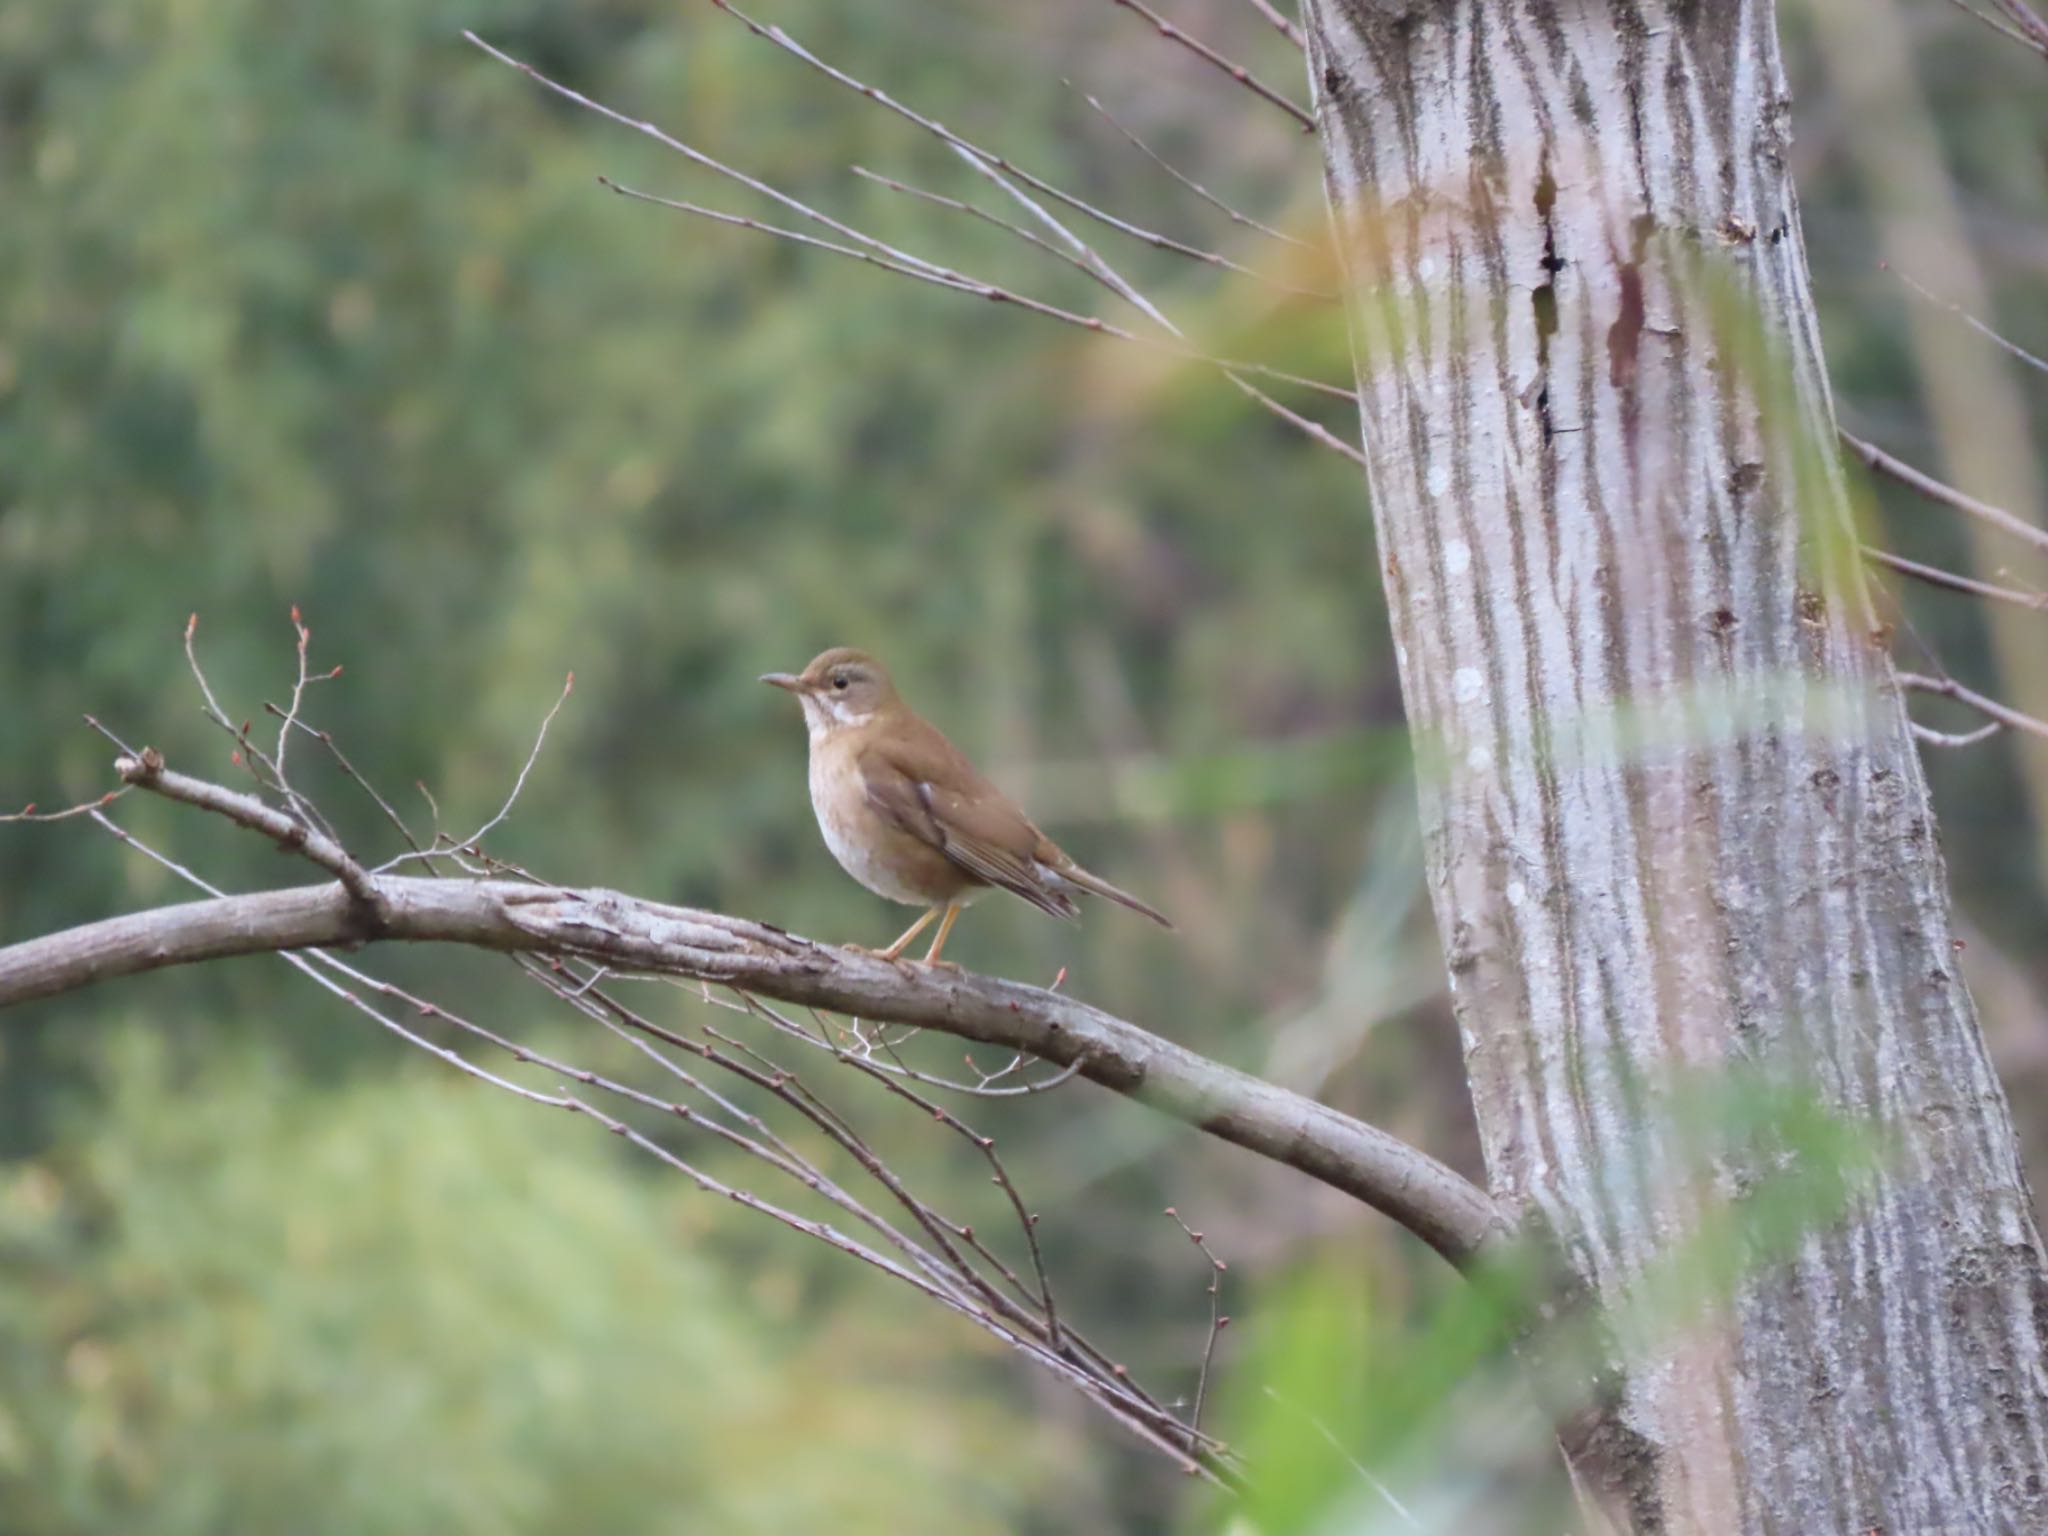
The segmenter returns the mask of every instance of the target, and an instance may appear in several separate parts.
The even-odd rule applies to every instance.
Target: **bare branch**
[[[1062,189],[969,140],[895,99],[883,90],[860,81],[810,51],[780,27],[757,22],[727,0],[711,0],[716,8],[737,20],[756,36],[769,42],[845,88],[863,96],[933,135],[983,174],[1001,173],[1085,216],[1151,246],[1215,267],[1258,279],[1259,274],[1215,252],[1196,247],[1125,220]],[[1335,295],[1308,295],[1328,299]]]
[[[1927,745],[1945,748],[1966,748],[1980,743],[2001,732],[2004,728],[2001,722],[1994,720],[1972,731],[1960,733],[1943,732],[1909,720],[1910,730],[1915,740]]]
[[[1228,1264],[1216,1257],[1207,1242],[1205,1234],[1190,1227],[1175,1208],[1169,1206],[1165,1212],[1197,1248],[1210,1266],[1210,1278],[1206,1291],[1210,1301],[1210,1324],[1201,1361],[1196,1390],[1189,1416],[1190,1430],[1199,1434],[1201,1420],[1215,1349],[1222,1330],[1229,1325],[1230,1318],[1221,1312],[1220,1282]]]
[[[1174,166],[1112,113],[1091,93],[1080,91],[1084,101],[1118,133],[1175,181],[1224,214],[1233,222],[1305,251],[1313,249],[1305,242],[1243,213]]]
[[[1288,113],[1305,134],[1315,132],[1315,118],[1288,98],[1260,82],[1246,70],[1209,46],[1194,38],[1138,0],[1111,0],[1118,6],[1142,17],[1152,25],[1161,37],[1178,44],[1262,98]]]
[[[1908,487],[1927,498],[1984,521],[2044,551],[2048,551],[2048,533],[2009,512],[1978,500],[1918,470],[1844,429],[1839,429],[1839,437],[1858,459],[1872,470]]]
[[[2010,340],[1958,304],[1933,292],[1906,273],[1885,261],[1879,261],[1880,269],[1890,271],[1926,302],[1947,312],[2012,357],[2035,370],[2048,374],[2048,360]]]
[[[1992,0],[2029,44],[2048,56],[2048,22],[2024,0]]]
[[[305,691],[311,682],[330,680],[341,675],[342,667],[337,665],[329,671],[316,677],[309,673],[310,629],[304,624],[299,607],[295,604],[289,613],[296,637],[297,672],[288,708],[281,711],[273,705],[265,706],[281,721],[274,753],[274,770],[279,784],[295,802],[303,800],[290,785],[286,767],[291,732],[298,722]]]
[[[1306,51],[1306,44],[1297,26],[1267,0],[1247,0],[1250,5],[1270,24],[1299,49]]]
[[[201,693],[204,715],[237,742],[238,760],[265,788],[275,788],[274,771],[267,756],[249,738],[246,725],[238,727],[220,706],[196,654],[196,633],[199,621],[198,612],[192,612],[183,634],[183,643],[188,666]],[[265,770],[272,771],[272,777],[265,777]]]
[[[769,184],[740,171],[670,135],[651,122],[630,117],[556,81],[527,64],[500,51],[473,32],[465,31],[463,37],[489,56],[522,73],[547,90],[591,112],[650,137],[699,166],[735,182],[806,218],[911,267],[929,267],[923,260],[843,224]]]
[[[543,750],[549,729],[573,691],[575,675],[571,670],[566,676],[562,691],[542,719],[531,748],[516,777],[513,785],[500,809],[475,832],[460,842],[461,848],[478,851],[485,836],[505,821],[522,793],[529,777]]]
[[[356,784],[374,803],[412,851],[420,854],[430,872],[440,873],[431,853],[421,845],[406,822],[381,792],[358,770],[334,740],[331,732],[299,720],[295,722],[297,729],[313,737],[324,747],[345,777]]]
[[[460,944],[500,951],[582,957],[606,965],[727,985],[802,1006],[913,1025],[1039,1057],[1354,1196],[1391,1216],[1457,1265],[1469,1264],[1504,1227],[1504,1218],[1485,1193],[1427,1154],[1337,1111],[1204,1057],[1059,993],[970,973],[899,967],[740,918],[640,901],[606,890],[554,891],[508,882],[372,876],[384,911],[377,939]],[[343,887],[324,885],[225,897],[116,918],[0,949],[0,1008],[159,968],[231,956],[360,942],[365,936],[355,901]]]
[[[1122,220],[1022,170],[816,56],[780,28],[757,23],[726,0],[712,0],[715,7],[837,83],[891,110],[939,139],[975,171],[992,182],[1060,236],[1095,271],[1112,284],[1115,291],[1184,345],[1184,335],[1152,302],[1120,276],[1089,246],[1018,189],[1009,177],[1073,209],[1147,243],[1256,278],[1258,274],[1215,253],[1203,251]],[[533,78],[539,84],[614,121],[646,133],[699,163],[727,174],[860,243],[884,253],[892,270],[928,272],[945,287],[965,283],[986,298],[1021,303],[1005,290],[974,284],[911,254],[885,246],[782,193],[726,167],[652,126],[591,100],[466,32],[465,37],[487,54]],[[1224,362],[1219,362],[1234,388],[1311,439],[1364,467],[1364,454],[1314,420],[1278,402]],[[677,201],[670,206],[735,224],[750,224],[748,220]],[[1079,321],[1090,329],[1108,330],[1107,323],[1086,316]],[[1026,306],[1045,313],[1050,307],[1032,302]],[[669,201],[636,193],[643,201]]]
[[[1249,374],[1354,403],[1356,390],[1254,362],[1215,357],[1186,346],[1156,340],[1095,316],[1077,313],[952,269],[928,265],[916,268],[805,233],[679,199],[643,192],[600,176],[599,183],[623,197],[748,230],[870,265],[914,280],[1016,308],[1095,334],[1134,344],[1184,362],[1217,368],[1241,388],[1248,388],[1237,375]],[[1029,231],[968,204],[856,168],[856,173],[887,187],[988,221],[1101,281],[1105,281],[1088,263],[1059,251]],[[1252,391],[1263,403],[1311,437],[1328,439],[1327,429]],[[1333,439],[1328,443],[1355,457],[1355,451]]]
[[[984,297],[999,298],[1104,335],[1148,347],[1182,361],[1209,365],[1230,374],[1247,373],[1333,397],[1355,406],[1357,398],[1355,387],[1331,383],[1251,361],[1215,356],[1187,346],[1161,342],[1091,317],[1072,315],[958,273],[949,274]],[[1089,251],[1087,259],[1062,251],[1038,235],[962,200],[929,191],[855,166],[854,174],[893,190],[993,225],[1067,265],[1073,266],[1120,298],[1129,298],[1124,285]],[[756,225],[769,233],[789,237],[789,232]],[[1174,327],[1168,326],[1170,334],[1180,334]]]
[[[890,190],[970,217],[1000,229],[1065,264],[1075,267],[1093,281],[1103,284],[1113,293],[1118,292],[1099,272],[1078,257],[1053,245],[1042,237],[1015,223],[965,201],[927,190],[875,172],[857,164],[850,168],[854,175]]]
[[[281,849],[298,853],[335,876],[357,907],[358,928],[366,912],[374,925],[380,911],[381,895],[371,876],[336,841],[306,823],[251,796],[168,770],[160,753],[148,747],[139,754],[116,759],[115,772],[128,785],[147,789],[171,799],[213,812],[275,841]]]
[[[2048,594],[2034,593],[1996,585],[1868,546],[1862,546],[1861,552],[1867,560],[1903,575],[1930,585],[1971,595],[2004,602],[2039,612],[2048,610]]]
[[[0,824],[15,823],[41,823],[62,821],[89,815],[116,800],[129,791],[125,788],[109,791],[93,799],[56,811],[44,812],[38,811],[36,802],[30,802],[19,812],[0,815]]]
[[[1902,688],[1951,698],[1968,706],[1998,724],[2048,738],[2048,723],[2013,709],[1970,688],[1951,678],[1937,678],[1915,673],[1902,672],[1897,674],[1897,681]],[[1943,742],[1946,746],[1960,743]]]
[[[1976,21],[2003,36],[2048,58],[2048,39],[2036,40],[2015,27],[1995,17],[1978,10],[1964,0],[1949,0],[1950,4]],[[2003,0],[1993,0],[1994,4]]]
[[[908,1211],[937,1246],[938,1255],[923,1248],[855,1198],[754,1117],[650,1049],[646,1052],[722,1111],[758,1132],[758,1140],[690,1109],[532,1050],[454,1012],[376,978],[321,950],[305,954],[279,950],[279,958],[404,1041],[472,1077],[535,1104],[584,1114],[688,1176],[697,1184],[900,1277],[1070,1382],[1141,1437],[1179,1460],[1184,1470],[1235,1488],[1240,1482],[1221,1443],[1181,1421],[1083,1338],[1059,1325],[1031,1218],[992,1150],[993,1142],[952,1123],[985,1151],[1019,1216],[1039,1274],[1040,1297],[1031,1297],[1021,1280],[965,1224],[956,1227],[909,1190],[847,1123],[793,1077],[740,1043],[730,1042],[765,1072],[646,1020],[594,988],[606,970],[594,967],[592,979],[569,992],[548,973],[565,968],[558,958],[544,966],[528,954],[513,958],[571,1005],[619,1032],[619,1024],[690,1051],[792,1106],[846,1150]],[[805,1220],[784,1208],[708,1176],[667,1149],[575,1096],[546,1095],[507,1080],[408,1029],[364,999],[356,988],[399,999],[423,1017],[441,1019],[520,1060],[702,1128],[810,1189],[876,1231],[910,1263],[910,1270],[826,1225]],[[87,813],[105,831],[215,898],[224,894],[204,878],[120,828],[94,808]],[[987,1282],[952,1243],[954,1231],[978,1255],[989,1262],[1030,1306],[1018,1307]],[[604,1011],[584,999],[594,995]]]
[[[199,617],[196,611],[190,615],[182,637],[187,662],[203,700],[202,713],[237,743],[233,760],[247,771],[259,787],[281,797],[299,818],[334,841],[340,841],[333,827],[307,798],[298,794],[284,777],[280,763],[256,745],[249,735],[250,721],[237,725],[220,705],[196,656],[196,635]],[[299,691],[303,691],[307,659],[305,649],[308,637],[295,606],[291,618],[299,637]]]
[[[469,1076],[543,1107],[569,1108],[567,1101],[527,1089],[475,1065],[458,1053],[427,1040],[395,1021],[323,973],[312,961],[320,960],[352,975],[359,975],[324,955],[307,956],[279,949],[278,956],[318,986],[346,1002],[404,1042],[431,1055]],[[136,837],[95,809],[90,814],[93,821],[116,839],[219,901],[229,899],[221,890],[185,866]]]
[[[92,714],[87,713],[81,717],[84,723],[93,731],[115,746],[122,755],[136,755],[135,750],[120,737]]]

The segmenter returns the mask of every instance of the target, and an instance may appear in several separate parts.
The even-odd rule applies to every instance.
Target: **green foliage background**
[[[637,136],[567,108],[459,42],[465,25],[583,89],[897,242],[1078,308],[1096,291],[991,232],[850,177],[854,162],[965,196],[973,183],[932,143],[697,5],[420,0],[0,0],[0,800],[64,804],[105,787],[107,747],[76,722],[84,709],[196,772],[232,776],[177,654],[187,613],[228,707],[253,718],[289,685],[291,604],[307,612],[319,664],[346,664],[309,710],[424,828],[427,784],[452,827],[493,811],[568,669],[577,687],[497,853],[561,878],[742,911],[814,934],[879,942],[897,917],[832,869],[805,809],[800,731],[755,677],[834,643],[865,643],[1076,852],[1179,916],[1179,941],[1105,911],[1076,931],[990,904],[960,930],[961,961],[1043,980],[1064,966],[1089,999],[1366,1114],[1470,1169],[1476,1163],[1420,880],[1406,752],[1360,477],[1244,403],[1218,380],[987,305],[605,195],[594,176],[766,214]],[[0,1531],[1153,1530],[1210,1519],[1172,1473],[951,1320],[799,1239],[711,1203],[571,1121],[482,1095],[266,962],[138,981],[8,1018],[0,1064]],[[1159,1207],[1185,1208],[1230,1257],[1238,1425],[1299,1453],[1301,1398],[1365,1452],[1372,1360],[1459,1377],[1468,1347],[1417,1356],[1441,1273],[1359,1212],[1079,1088],[991,1117],[1035,1203],[1070,1306],[1167,1390],[1189,1390],[1206,1323],[1205,1274]],[[1111,6],[761,3],[816,50],[1091,198],[1269,269],[1297,260],[1205,212],[1093,120],[1062,77],[1095,92],[1213,187],[1310,241],[1321,232],[1314,148],[1268,107],[1220,85]],[[2025,57],[1926,0],[1924,65],[1962,191],[1980,203],[2007,327],[2044,336],[2042,98]],[[1927,448],[1895,284],[1872,271],[1861,202],[1812,53],[1798,50],[1809,240],[1844,404],[1908,456]],[[2015,761],[1998,746],[1936,763],[1952,864],[1990,965],[2040,926],[2041,893]],[[179,896],[174,878],[80,823],[0,830],[0,942]],[[1342,330],[1313,308],[1135,246],[1127,263],[1214,347],[1341,379]],[[128,800],[122,823],[224,885],[302,879],[273,852],[172,808]],[[2025,1121],[2045,1053],[2038,955],[2017,949],[1988,1008]],[[557,1028],[493,970],[441,956],[398,960],[419,985],[458,987],[516,1034]],[[1291,86],[1300,65],[1245,7],[1215,0],[1184,15]],[[1912,593],[1914,622],[1961,675],[1990,675],[1975,610]],[[954,1145],[904,1134],[899,1156],[966,1209],[989,1197]],[[1887,521],[1905,552],[1966,564],[1953,528],[1901,503]],[[374,810],[306,764],[352,842],[391,851]],[[1494,1469],[1523,1488],[1547,1475],[1538,1449]],[[1268,1528],[1316,1528],[1313,1497]]]

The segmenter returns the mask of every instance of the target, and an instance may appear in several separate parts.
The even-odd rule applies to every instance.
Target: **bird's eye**
[[[834,676],[832,680],[832,686],[837,690],[845,690],[849,685],[849,678],[847,674],[841,673]]]

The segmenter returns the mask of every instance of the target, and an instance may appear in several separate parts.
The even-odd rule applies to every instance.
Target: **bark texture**
[[[1804,1238],[1794,1260],[1752,1268],[1731,1303],[1626,1358],[1616,1345],[1614,1400],[1596,1435],[1604,1475],[1644,1531],[1910,1533],[2048,1530],[2048,1277],[2005,1103],[1954,962],[1943,869],[1915,748],[1845,539],[1847,514],[1787,152],[1790,114],[1769,0],[1310,0],[1310,63],[1346,280],[1380,553],[1422,776],[1429,876],[1495,1195],[1555,1231],[1578,1278],[1612,1301],[1754,1168],[1685,1175],[1667,1133],[1673,1083],[1736,1063],[1797,1077],[1839,1112],[1879,1126],[1892,1152],[1846,1217]]]

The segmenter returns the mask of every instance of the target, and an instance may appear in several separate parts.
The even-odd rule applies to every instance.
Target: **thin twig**
[[[1992,0],[2029,40],[2038,46],[2048,49],[2048,22],[2024,0]]]
[[[571,671],[567,675],[560,695],[542,718],[533,743],[505,800],[496,813],[467,838],[458,840],[437,837],[437,845],[480,855],[482,839],[507,819],[518,800],[543,750],[550,727],[572,693],[575,673]],[[426,852],[416,849],[396,856],[376,867],[376,873],[382,874],[403,863],[416,859],[425,860],[431,856]]]
[[[2016,710],[1984,695],[1951,678],[1937,678],[1915,673],[1902,672],[1897,674],[1897,681],[1902,688],[1951,698],[1970,707],[1991,720],[2008,727],[2048,738],[2048,723]]]
[[[1927,584],[1971,595],[2004,602],[2039,612],[2048,611],[2048,594],[2036,593],[1996,585],[1868,546],[1861,546],[1862,556],[1878,565]]]
[[[1192,1229],[1173,1206],[1164,1211],[1187,1236],[1212,1268],[1207,1291],[1210,1301],[1210,1324],[1203,1352],[1196,1391],[1189,1420],[1191,1431],[1198,1434],[1216,1346],[1221,1332],[1231,1321],[1220,1309],[1220,1281],[1228,1266],[1210,1248],[1203,1233]]]
[[[297,722],[305,691],[310,681],[309,668],[310,629],[302,622],[301,611],[295,603],[290,610],[290,618],[296,637],[297,670],[288,710],[282,712],[276,746],[273,754],[274,768],[279,783],[289,793],[291,789],[286,767],[291,730]],[[325,677],[332,678],[340,675],[341,667],[337,666]],[[267,706],[272,714],[280,714],[274,706]]]
[[[2048,41],[2037,41],[2004,21],[1979,11],[1964,0],[1949,0],[1950,4],[1974,20],[2012,41],[2048,58]]]
[[[1888,270],[1929,304],[1946,311],[2009,355],[2037,371],[2048,373],[2048,360],[2012,341],[1958,304],[1933,292],[1905,272],[1881,260],[1879,266],[1881,270]]]
[[[117,758],[114,771],[125,783],[223,816],[236,824],[270,838],[286,851],[298,853],[336,878],[374,922],[383,911],[383,900],[371,876],[340,844],[298,818],[262,803],[252,796],[166,769],[162,755],[150,747],[140,753]]]
[[[890,190],[968,216],[997,228],[1080,271],[1092,281],[1116,291],[1098,271],[1076,256],[1055,246],[1042,237],[1013,222],[970,203],[889,177],[855,164],[850,167],[852,174]]]
[[[197,658],[195,641],[199,615],[195,611],[189,615],[183,635],[184,648],[189,668],[199,689],[203,701],[202,714],[237,742],[236,762],[246,768],[262,787],[275,792],[274,765],[249,737],[247,725],[237,726],[221,707]],[[268,778],[263,770],[271,770]]]
[[[878,251],[891,259],[913,267],[929,266],[922,259],[845,225],[775,187],[729,165],[668,134],[650,121],[635,119],[562,84],[520,60],[506,54],[467,29],[462,36],[487,55],[524,74],[549,91],[589,111],[649,137],[693,162],[849,239]]]
[[[1270,24],[1299,49],[1306,51],[1306,43],[1298,27],[1267,0],[1248,0],[1254,9]]]
[[[1056,1350],[1061,1347],[1062,1331],[1055,1305],[1054,1294],[1036,1232],[1037,1217],[1029,1212],[997,1151],[994,1138],[977,1132],[944,1106],[882,1073],[874,1076],[890,1093],[897,1095],[959,1135],[979,1151],[991,1169],[992,1181],[1002,1189],[1010,1204],[1026,1243],[1038,1284],[1039,1298],[1051,1346]]]
[[[1980,743],[2001,732],[2004,727],[2000,721],[1994,720],[1972,731],[1960,733],[1943,732],[1914,721],[1908,721],[1911,733],[1916,740],[1924,744],[1945,748],[1966,748]]]
[[[98,797],[57,811],[38,812],[36,802],[29,802],[20,812],[0,815],[0,824],[57,822],[91,814],[125,795],[131,786],[106,792]]]
[[[897,100],[880,88],[866,84],[811,52],[782,28],[755,21],[728,0],[710,0],[717,9],[733,17],[754,35],[771,43],[847,89],[854,91],[933,135],[977,169],[1009,176],[1080,214],[1146,244],[1211,266],[1259,280],[1260,274],[1217,253],[1172,238],[1114,215],[1013,164],[1008,158],[985,149]],[[1305,296],[1332,300],[1336,296],[1295,290]]]
[[[403,998],[425,1015],[446,1019],[529,1061],[544,1059],[479,1026],[365,974],[329,955],[280,952],[280,957],[311,980],[399,1038],[473,1078],[537,1105],[582,1114],[688,1177],[702,1189],[754,1210],[868,1263],[969,1318],[1082,1388],[1143,1438],[1175,1456],[1185,1469],[1234,1487],[1237,1475],[1208,1447],[1197,1448],[1190,1463],[1177,1421],[1156,1419],[1131,1398],[1127,1382],[1095,1376],[1082,1364],[1011,1328],[931,1274],[904,1266],[826,1223],[814,1221],[710,1175],[631,1126],[573,1095],[553,1096],[516,1084],[417,1034],[372,1005],[355,990],[323,973],[331,968],[366,988]],[[103,829],[211,896],[223,895],[218,887],[134,837],[95,809],[88,813]],[[645,1103],[674,1110],[673,1106],[561,1063],[549,1062],[550,1067],[583,1083],[603,1086]],[[715,1130],[723,1129],[699,1118],[698,1123]]]
[[[1114,4],[1143,18],[1152,25],[1161,37],[1178,44],[1255,94],[1289,114],[1304,133],[1313,133],[1316,127],[1315,117],[1285,96],[1260,82],[1247,70],[1208,45],[1194,38],[1139,0],[1111,0]]]
[[[1843,429],[1838,429],[1841,441],[1869,468],[1913,490],[1927,498],[1984,521],[2044,551],[2048,551],[2048,533],[2005,510],[1981,501],[1931,477]]]
[[[314,727],[303,720],[295,721],[297,729],[314,737],[327,751],[345,777],[352,781],[369,797],[399,834],[410,850],[421,855],[431,873],[440,873],[431,853],[422,846],[400,814],[366,777],[354,765],[335,741],[331,731]]]
[[[820,1026],[820,1034],[814,1037],[790,1019],[751,994],[740,993],[740,1011],[753,1013],[780,1031],[811,1046],[824,1048],[845,1064],[873,1076],[886,1070],[879,1062],[849,1053],[831,1043],[829,1029],[815,1009],[810,1011]],[[1133,1395],[1151,1411],[1162,1414],[1167,1411],[1120,1366],[1069,1326],[1062,1329],[1064,1342],[1121,1383],[1120,1390]],[[989,1261],[1022,1296],[1028,1295],[1019,1277],[969,1229],[958,1229],[961,1236]],[[1050,1290],[1036,1245],[1036,1217],[1026,1219],[1019,1199],[1013,1206],[1024,1225],[1025,1235],[1039,1269],[1042,1289]],[[744,1044],[707,1026],[707,1034],[753,1056]],[[914,1095],[903,1094],[930,1113],[939,1109]],[[730,1006],[707,994],[706,999],[720,1006]]]
[[[466,1074],[531,1102],[554,1108],[567,1108],[567,1102],[515,1084],[471,1063],[458,1053],[430,1042],[384,1015],[345,988],[332,981],[304,954],[279,950],[279,957],[330,993],[337,995],[399,1038]],[[219,898],[223,891],[184,865],[147,844],[95,809],[89,813],[96,824],[127,846],[144,855],[198,889]]]
[[[705,1033],[712,1039],[758,1063],[767,1076],[748,1079],[781,1097],[849,1150],[869,1173],[893,1193],[923,1226],[933,1218],[991,1264],[1021,1298],[1028,1297],[1040,1310],[1045,1346],[1080,1369],[1108,1374],[1093,1376],[1098,1390],[1109,1393],[1127,1412],[1137,1413],[1161,1433],[1188,1434],[1167,1409],[1128,1376],[1128,1372],[1059,1321],[1035,1232],[1036,1220],[1028,1215],[989,1138],[981,1136],[933,1103],[883,1080],[883,1086],[973,1142],[996,1171],[995,1181],[1006,1190],[1023,1231],[1039,1282],[1038,1295],[1028,1293],[1019,1278],[968,1225],[949,1223],[914,1198],[840,1116],[792,1075],[779,1068],[738,1039],[706,1025]],[[748,1075],[746,1067],[635,1016],[634,1026]],[[985,1286],[964,1264],[959,1271],[983,1297],[1016,1323],[1026,1321],[1005,1299]],[[794,1023],[743,992],[745,1008],[799,1038],[808,1038]],[[1197,1457],[1222,1452],[1221,1444],[1205,1434],[1197,1447]],[[858,1070],[877,1075],[857,1059],[843,1058]],[[950,1255],[944,1236],[926,1228]]]
[[[1084,101],[1117,132],[1175,181],[1224,214],[1233,222],[1305,251],[1314,250],[1309,244],[1241,212],[1173,165],[1112,113],[1093,95],[1066,81],[1070,88],[1082,95]]]
[[[1355,404],[1356,390],[1254,362],[1213,356],[1188,347],[1161,342],[1095,316],[1080,314],[956,270],[929,265],[914,269],[885,258],[791,229],[691,202],[639,191],[601,176],[598,182],[623,197],[765,235],[870,265],[914,280],[1023,310],[1073,327],[1152,350],[1184,362],[1213,367],[1227,374],[1248,373]],[[890,188],[972,216],[1002,228],[1098,281],[1105,280],[1084,261],[1064,253],[1029,231],[974,206],[854,167],[855,173]]]
[[[196,656],[197,612],[190,614],[183,638],[185,657],[203,699],[202,714],[238,743],[230,759],[245,769],[260,789],[279,796],[296,817],[338,844],[340,840],[338,833],[313,802],[296,791],[285,778],[281,764],[251,740],[249,720],[237,725],[220,705]],[[292,610],[292,623],[299,632],[299,689],[304,687],[306,662],[305,645],[307,638],[296,605]]]
[[[1116,284],[1118,292],[1179,341],[1183,336],[1148,299],[1114,273],[1100,257],[1004,178],[1009,176],[1082,213],[1147,243],[1254,277],[1258,275],[1212,252],[1202,251],[1117,218],[1017,168],[1005,158],[983,150],[948,129],[817,57],[779,28],[760,24],[726,0],[712,0],[713,5],[761,37],[835,81],[896,113],[940,139],[966,163],[1051,226]],[[1320,424],[1278,402],[1244,378],[1225,369],[1233,387],[1312,440],[1365,468],[1365,455]],[[659,130],[598,104],[485,43],[471,33],[464,35],[484,52],[530,76],[543,86],[610,119],[640,130],[688,154],[695,161],[727,170]],[[891,250],[899,265],[932,270],[932,263]],[[823,217],[779,192],[775,198],[811,217]],[[826,222],[870,246],[876,242],[831,221]],[[1327,300],[1335,295],[1315,294]]]

